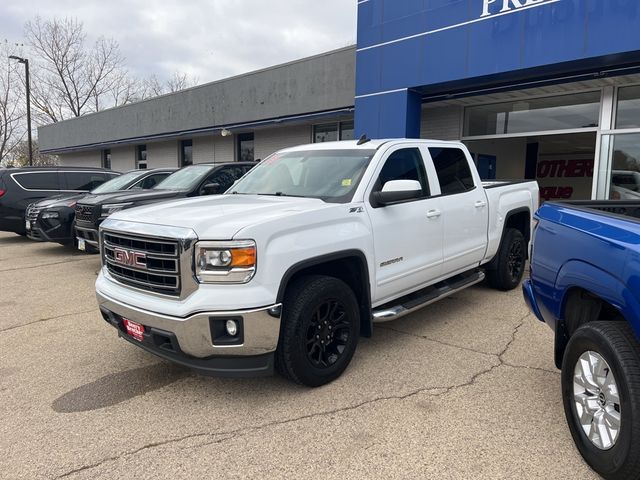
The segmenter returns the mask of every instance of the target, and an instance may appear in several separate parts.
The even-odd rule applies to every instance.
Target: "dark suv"
[[[99,168],[83,167],[28,167],[24,168],[0,168],[0,230],[18,233],[22,235],[26,235],[25,220],[25,211],[28,205],[42,199],[63,193],[70,193],[89,192],[105,182],[119,175],[119,173]]]
[[[72,245],[75,241],[75,204],[84,197],[87,193],[68,193],[51,197],[29,205],[26,211],[26,220],[27,236],[33,240],[55,242],[65,245]],[[91,191],[89,195],[103,195],[130,190],[138,191],[152,189],[177,170],[176,168],[160,168],[147,170],[134,170],[113,178]]]
[[[76,204],[76,232],[79,250],[98,251],[98,231],[100,223],[112,213],[120,210],[148,204],[182,198],[224,193],[231,185],[257,164],[253,162],[235,162],[223,164],[196,164],[180,169],[168,177],[151,191],[139,192],[123,192],[97,196],[87,195]]]

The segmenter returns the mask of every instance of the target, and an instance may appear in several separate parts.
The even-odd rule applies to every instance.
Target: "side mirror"
[[[216,194],[220,193],[221,187],[222,186],[218,183],[214,183],[210,182],[211,183],[207,183],[202,187],[201,192],[204,195],[209,195]]]
[[[372,193],[372,199],[375,207],[381,207],[395,203],[409,200],[421,198],[423,194],[420,182],[413,180],[393,180],[385,183],[381,191]]]

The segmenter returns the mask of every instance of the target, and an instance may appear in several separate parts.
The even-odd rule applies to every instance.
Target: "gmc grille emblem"
[[[143,253],[127,250],[119,248],[114,248],[114,260],[118,263],[123,265],[145,269],[147,268],[146,261],[146,255]]]

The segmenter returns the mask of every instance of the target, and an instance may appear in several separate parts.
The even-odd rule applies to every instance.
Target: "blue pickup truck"
[[[530,279],[523,283],[524,299],[538,319],[547,323],[555,333],[555,364],[561,371],[561,384],[565,415],[575,443],[586,462],[603,477],[609,479],[640,479],[640,201],[627,202],[611,201],[548,202],[537,211],[532,242]]]

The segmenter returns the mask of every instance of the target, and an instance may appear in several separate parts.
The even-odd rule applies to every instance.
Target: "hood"
[[[332,207],[336,204],[328,204],[319,199],[305,198],[248,195],[221,195],[179,200],[124,210],[111,215],[109,219],[187,228],[193,229],[200,239],[213,240],[230,240],[241,230],[253,224]]]
[[[77,201],[83,198],[87,193],[81,193],[79,194],[64,194],[58,195],[51,197],[46,198],[36,203],[37,207],[42,208],[56,207],[63,206],[68,206],[69,202]]]
[[[84,205],[108,204],[133,202],[136,203],[151,202],[184,197],[187,192],[170,190],[153,190],[121,191],[95,195],[90,194],[85,196],[80,203]]]

